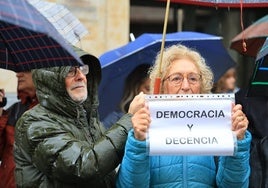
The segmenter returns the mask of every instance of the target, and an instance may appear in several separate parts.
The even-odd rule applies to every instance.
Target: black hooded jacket
[[[249,188],[268,188],[268,97],[246,97],[247,89],[240,89],[236,94],[236,103],[242,104],[244,112],[248,118],[249,122],[248,129],[252,134],[252,138],[250,156],[250,162],[251,172],[249,182]]]
[[[132,126],[129,113],[127,114],[110,129],[106,132],[99,120],[97,109],[98,107],[98,100],[97,89],[101,76],[101,69],[98,59],[80,50],[78,53],[85,64],[89,64],[89,74],[87,75],[88,91],[88,97],[86,101],[81,104],[74,102],[67,93],[65,86],[65,78],[71,67],[58,67],[39,69],[33,71],[33,80],[36,86],[38,100],[41,103],[23,115],[19,120],[16,126],[15,144],[16,182],[18,187],[79,187],[114,187],[114,183],[115,169],[121,161],[128,132]]]

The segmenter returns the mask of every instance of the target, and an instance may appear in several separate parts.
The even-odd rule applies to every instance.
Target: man
[[[56,187],[114,187],[115,177],[115,169],[121,161],[128,132],[132,126],[131,120],[131,116],[143,101],[136,97],[130,106],[129,113],[124,116],[110,129],[106,131],[100,122],[97,110],[98,106],[98,101],[97,88],[101,78],[101,67],[98,59],[76,48],[77,53],[86,65],[79,67],[57,67],[33,70],[33,80],[36,86],[38,99],[40,103],[34,108],[23,115],[17,123],[15,139],[16,182],[18,187],[47,187],[51,188]]]
[[[32,76],[31,72],[17,72],[16,75],[18,80],[17,85],[17,93],[19,101],[14,104],[6,110],[5,109],[0,117],[0,158],[1,162],[0,167],[0,188],[14,188],[16,187],[14,174],[15,166],[13,151],[15,125],[20,116],[27,110],[35,106],[38,102],[36,95],[36,91],[32,80]],[[0,95],[0,102],[4,96],[4,95]]]

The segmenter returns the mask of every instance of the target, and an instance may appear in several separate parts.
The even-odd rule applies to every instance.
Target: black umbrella
[[[25,0],[2,0],[0,3],[0,68],[12,70],[16,72],[25,71],[38,68],[56,66],[77,65],[81,65],[83,64],[80,59],[75,53],[71,47],[58,32],[53,26],[44,16]]]
[[[248,91],[247,96],[252,97],[268,97],[268,38],[266,38],[266,40],[258,54],[256,59],[254,71],[251,79],[250,86]]]

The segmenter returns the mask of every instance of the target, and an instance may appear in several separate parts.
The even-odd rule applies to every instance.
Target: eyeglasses
[[[73,77],[77,75],[77,70],[79,69],[82,73],[83,75],[87,75],[89,71],[89,69],[88,65],[84,65],[79,67],[77,66],[71,67],[67,75],[67,77]]]
[[[180,85],[183,81],[184,79],[185,78],[183,74],[179,73],[175,73],[173,74],[172,74],[165,79],[163,80],[165,81],[167,80],[174,86]],[[196,73],[190,73],[186,75],[188,83],[193,85],[198,83],[200,81],[201,77],[201,75]]]

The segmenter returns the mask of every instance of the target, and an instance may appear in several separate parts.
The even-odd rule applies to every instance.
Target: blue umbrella
[[[151,34],[147,33],[142,35],[126,45],[116,49],[106,52],[100,56],[100,60],[102,68],[102,80],[100,84],[99,91],[100,107],[99,105],[100,117],[102,120],[107,114],[116,109],[117,106],[121,98],[123,90],[124,81],[128,74],[138,65],[144,63],[148,63],[153,64],[157,53],[160,51],[162,39],[162,34]],[[179,43],[195,49],[200,52],[203,57],[205,58],[207,63],[211,68],[214,73],[215,81],[217,81],[224,73],[228,68],[235,66],[235,63],[222,44],[222,37],[202,33],[194,32],[178,32],[166,34],[165,47]]]
[[[261,49],[257,55],[254,71],[252,75],[250,84],[247,96],[252,97],[268,97],[268,38],[266,38],[266,40],[263,45]]]

